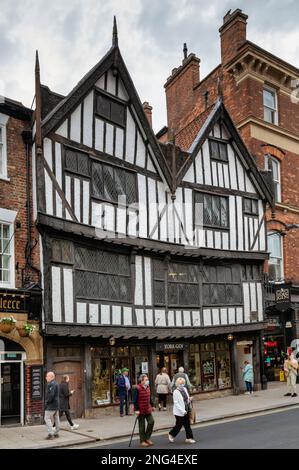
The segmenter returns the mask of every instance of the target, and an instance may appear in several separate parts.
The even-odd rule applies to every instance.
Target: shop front
[[[44,384],[43,369],[43,356],[42,339],[39,333],[38,310],[41,305],[40,289],[35,289],[33,293],[20,290],[0,290],[0,412],[0,425],[4,426],[8,425],[41,424],[43,420],[43,388]]]

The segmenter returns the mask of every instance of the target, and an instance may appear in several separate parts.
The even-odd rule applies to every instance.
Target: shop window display
[[[92,362],[92,402],[93,406],[96,405],[111,404],[110,379],[110,369],[109,358],[101,356],[101,348],[91,348]]]
[[[229,351],[217,351],[216,354],[217,374],[218,384],[218,388],[221,389],[227,388],[231,387],[231,368]]]
[[[200,360],[199,345],[197,344],[190,344],[189,359],[189,377],[190,381],[194,388],[193,387],[193,392],[200,392],[202,387],[201,374]]]
[[[130,348],[131,360],[132,366],[132,370],[129,375],[130,376],[132,385],[137,385],[139,376],[144,373],[149,373],[149,365],[148,348],[143,346],[136,346]]]
[[[203,384],[203,391],[208,391],[215,390],[217,387],[216,375],[215,358],[215,353],[211,351],[207,352],[202,352],[201,355],[201,364]]]

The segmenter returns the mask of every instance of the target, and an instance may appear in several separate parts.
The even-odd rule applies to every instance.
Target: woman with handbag
[[[190,424],[190,418],[191,402],[192,398],[190,398],[189,394],[185,386],[185,379],[182,377],[178,377],[175,383],[176,387],[173,393],[173,413],[176,419],[176,423],[169,433],[168,438],[170,442],[174,442],[174,439],[177,435],[183,426],[184,426],[186,434],[185,442],[191,444],[196,442],[193,437],[193,435]]]

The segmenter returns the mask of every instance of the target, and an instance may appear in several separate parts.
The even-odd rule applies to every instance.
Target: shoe
[[[120,417],[124,417],[124,414],[120,414]]]
[[[158,404],[158,411],[161,411],[161,406],[162,405]]]
[[[140,443],[140,446],[143,447],[148,447],[149,446],[148,442],[144,441]]]
[[[53,440],[54,439],[54,435],[49,435],[44,439],[49,440]]]
[[[151,445],[150,446],[154,444],[151,440],[147,439],[146,442],[149,444],[147,445]]]
[[[192,444],[197,442],[193,439],[191,438],[189,439],[185,439],[185,443],[187,443]]]
[[[165,407],[164,406],[163,411],[167,411],[167,408]]]
[[[293,397],[297,397],[297,393],[294,393],[290,396]]]
[[[243,394],[249,395],[251,393],[247,391]]]
[[[54,434],[54,438],[59,438],[59,434]]]
[[[285,394],[283,395],[285,396],[291,396],[291,393],[287,393]]]
[[[168,437],[169,441],[173,443],[174,441],[174,437],[172,435],[168,434]]]
[[[75,430],[79,428],[79,424],[73,424],[73,426],[71,426],[71,430]]]

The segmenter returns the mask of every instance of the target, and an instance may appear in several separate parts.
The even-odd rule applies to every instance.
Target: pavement
[[[79,419],[74,421],[79,424],[79,430],[71,431],[66,421],[61,421],[61,430],[57,439],[49,441],[45,439],[47,433],[45,425],[8,427],[0,426],[0,449],[24,449],[55,448],[77,446],[100,441],[105,441],[130,436],[135,422],[135,416],[126,416],[121,419],[117,413],[111,416],[103,416],[91,419]],[[254,413],[283,408],[299,404],[299,397],[285,397],[286,389],[286,384],[278,382],[268,383],[268,390],[257,391],[250,395],[231,395],[219,398],[201,399],[194,401],[197,417],[197,423],[206,423],[228,418],[248,415]],[[155,425],[155,431],[168,430],[174,425],[174,419],[172,413],[172,406],[169,402],[167,411],[154,411]],[[138,425],[134,432],[138,434]]]

